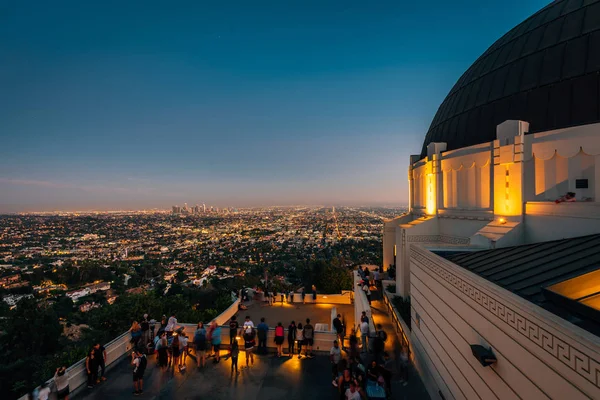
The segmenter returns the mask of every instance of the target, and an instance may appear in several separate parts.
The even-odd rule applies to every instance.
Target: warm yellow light
[[[498,220],[500,224],[504,224],[506,223],[506,219],[502,217],[500,218],[498,219],[500,220]]]
[[[434,184],[434,174],[427,174],[426,179],[427,184],[426,201],[426,212],[430,215],[434,215],[436,211],[435,201]]]

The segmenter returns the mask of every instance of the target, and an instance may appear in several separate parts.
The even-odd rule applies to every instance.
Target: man
[[[148,313],[144,314],[140,324],[142,333],[142,344],[145,349],[150,341],[150,326],[148,318]]]
[[[106,354],[106,349],[99,342],[95,344],[94,344],[93,348],[94,354],[94,358],[96,361],[98,367],[100,367],[101,372],[101,376],[98,380],[97,378],[97,383],[101,382],[100,381],[100,380],[104,381],[106,380],[105,373],[105,364],[107,355]]]
[[[363,284],[362,290],[364,291],[368,301],[369,305],[371,305],[371,292],[370,290],[368,280],[367,282]]]
[[[302,303],[305,304],[305,291],[304,286],[301,291],[301,295]]]
[[[252,320],[251,322],[250,316],[246,316],[245,319],[245,321],[243,325],[243,331],[244,331],[248,328],[254,329],[255,327],[255,326]],[[240,335],[243,333],[241,330]]]
[[[337,314],[336,318],[333,321],[333,326],[335,330],[340,344],[341,344],[341,348],[344,349],[343,341],[344,339],[344,332],[343,334],[344,329],[343,324],[341,320],[341,314]]]
[[[368,352],[368,348],[369,348],[368,344],[369,328],[369,324],[367,321],[363,321],[360,325],[361,337],[362,347],[362,351],[363,353]]]
[[[139,351],[139,349],[135,349],[132,353],[132,360],[131,364],[134,366],[133,375],[134,392],[133,394],[137,396],[143,394],[143,376],[147,365],[147,361],[146,356]]]
[[[367,316],[365,311],[362,311],[360,319],[361,324],[363,322],[367,322],[368,324],[368,316]]]
[[[332,384],[333,386],[338,387],[338,365],[342,358],[340,349],[337,340],[333,340],[333,346],[330,351],[330,359],[332,371],[332,375],[333,379]]]
[[[234,314],[231,319],[229,324],[230,334],[230,345],[231,347],[235,341],[236,343],[236,339],[237,333],[239,329],[239,325],[237,321],[237,318]]]
[[[261,321],[257,327],[258,345],[258,353],[261,354],[267,354],[267,349],[266,345],[269,327],[268,326],[265,322],[265,318],[263,317],[259,320]]]
[[[174,313],[173,313],[171,317],[169,318],[166,326],[165,329],[167,332],[169,337],[176,329],[177,323],[177,320]]]
[[[346,390],[345,395],[346,400],[361,400],[361,396],[357,388],[357,386],[354,380],[350,382],[350,387]]]
[[[212,362],[216,363],[220,362],[220,356],[221,334],[221,327],[215,322],[217,321],[213,321],[212,324],[213,329],[212,330],[212,334],[211,338],[214,352],[215,352],[215,360]]]
[[[312,359],[313,355],[312,352],[312,348],[314,340],[314,329],[312,325],[310,324],[310,320],[311,319],[307,318],[306,323],[303,328],[303,336],[306,344],[305,351],[305,356],[308,357],[310,356]]]
[[[374,272],[374,281],[375,285],[378,290],[381,290],[381,278],[379,270],[379,268],[376,268]]]

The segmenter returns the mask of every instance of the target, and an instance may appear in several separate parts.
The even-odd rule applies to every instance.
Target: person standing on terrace
[[[255,328],[253,321],[251,321],[250,317],[248,314],[245,318],[245,321],[243,325],[243,330],[244,330],[249,327],[253,329]],[[240,332],[241,335],[244,332]]]
[[[312,350],[312,348],[314,340],[314,329],[310,322],[310,318],[306,318],[306,323],[303,328],[303,334],[305,342],[305,356],[308,357],[313,357]]]
[[[238,367],[238,358],[240,350],[239,351],[239,346],[237,340],[234,335],[234,340],[231,344],[230,352],[232,364],[231,366],[231,370],[232,374],[235,368],[235,374],[239,374]]]
[[[142,335],[141,327],[137,321],[133,321],[132,325],[129,331],[131,336],[131,342],[136,348],[139,343]]]
[[[194,337],[194,342],[196,349],[196,354],[197,364],[198,368],[205,366],[206,362],[206,331],[202,322],[199,322]]]
[[[132,361],[131,363],[134,367],[133,373],[134,395],[139,395],[143,394],[143,377],[147,364],[147,360],[146,356],[139,351],[139,349],[135,349],[132,354]]]
[[[220,362],[220,357],[221,335],[221,327],[217,324],[216,320],[211,323],[212,330],[211,343],[212,341],[213,349],[215,354],[215,358],[214,363],[216,363]]]
[[[285,331],[284,333],[284,328],[281,322],[278,322],[278,323],[275,329],[275,342],[277,350],[277,357],[281,357],[282,355],[282,346],[284,341]]]
[[[268,332],[269,328],[265,321],[265,317],[261,317],[261,321],[257,327],[258,345],[258,353],[261,354],[267,354],[267,342]]]
[[[296,333],[297,327],[296,329],[295,321],[291,321],[290,325],[288,327],[288,345],[289,357],[293,357],[294,351],[294,347],[296,339]]]
[[[302,350],[304,342],[303,330],[303,326],[301,322],[299,322],[297,327],[296,336],[298,352],[298,359],[301,359]]]
[[[157,344],[156,349],[158,352],[158,366],[162,369],[168,368],[169,363],[168,342],[166,332],[163,332]]]
[[[229,330],[230,336],[230,345],[231,347],[235,341],[236,343],[236,338],[239,328],[239,323],[237,322],[237,318],[234,314],[231,319],[229,323],[229,327],[230,331]]]
[[[54,382],[57,389],[57,398],[60,400],[69,400],[70,389],[69,388],[69,381],[70,377],[69,373],[65,366],[57,368],[54,377]]]
[[[172,366],[174,370],[176,366],[179,366],[180,352],[181,352],[180,347],[180,343],[178,335],[175,332],[173,335],[173,340],[171,346]]]
[[[143,347],[146,347],[150,341],[150,324],[148,319],[148,315],[146,312],[141,320],[140,327],[141,325],[142,338],[141,338]]]
[[[87,382],[87,388],[93,388],[93,386],[96,382],[96,379],[98,367],[94,354],[94,350],[92,348],[89,352],[86,358],[85,365],[88,379]]]
[[[97,362],[97,364],[100,369],[101,373],[101,377],[100,376],[98,380],[97,378],[97,383],[99,383],[101,378],[102,381],[106,381],[105,372],[106,364],[105,366],[106,356],[106,349],[100,343],[96,343],[93,347],[95,354],[95,358]]]
[[[365,320],[363,320],[360,325],[361,336],[362,350],[363,353],[368,352],[368,348],[369,348],[368,344],[369,328],[369,323]]]
[[[255,332],[254,328],[248,327],[244,329],[244,346],[246,354],[246,367],[249,368],[249,360],[251,365],[253,365],[254,359],[253,352],[255,344]]]

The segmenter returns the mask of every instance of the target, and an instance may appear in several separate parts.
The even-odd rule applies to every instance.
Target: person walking
[[[296,336],[298,352],[298,359],[301,359],[302,349],[304,342],[303,330],[303,326],[301,322],[299,322],[297,328],[296,332]]]
[[[277,357],[281,357],[282,355],[282,347],[284,340],[285,335],[284,328],[281,322],[278,322],[278,323],[275,329],[275,336],[274,340],[276,345]]]
[[[316,304],[317,298],[317,292],[316,285],[313,284],[311,290],[312,288],[313,302],[315,302]]]
[[[290,325],[288,327],[288,337],[287,335],[288,343],[288,347],[289,357],[293,357],[294,351],[294,346],[296,339],[296,333],[297,327],[296,329],[295,321],[291,321]]]
[[[246,359],[246,366],[248,369],[250,361],[250,365],[253,365],[254,357],[253,353],[255,345],[255,332],[254,328],[247,327],[244,332],[244,344]]]
[[[362,351],[363,353],[368,352],[368,348],[369,348],[368,344],[369,328],[369,324],[367,321],[363,321],[360,325],[361,339],[362,347]]]
[[[212,362],[216,363],[220,362],[220,357],[221,335],[221,328],[217,323],[217,322],[213,320],[211,324],[212,330],[211,342],[212,344],[215,355],[215,360]]]
[[[57,368],[55,372],[54,378],[54,382],[57,390],[57,398],[60,400],[69,400],[70,389],[69,388],[69,382],[70,376],[65,366]]]
[[[305,353],[306,357],[313,357],[312,350],[312,348],[314,340],[314,329],[310,322],[310,318],[306,318],[306,323],[303,328],[303,335],[305,342]]]
[[[93,349],[89,351],[89,352],[86,358],[86,363],[85,361],[87,376],[88,376],[87,385],[88,388],[92,388],[96,382],[98,366],[95,357],[95,353]]]
[[[97,382],[98,383],[100,383],[100,380],[105,381],[106,379],[105,375],[105,371],[106,349],[100,343],[96,343],[93,347],[95,358],[97,365],[100,369],[102,375],[98,377]]]
[[[139,395],[143,394],[143,377],[147,364],[147,359],[145,355],[137,349],[135,349],[132,354],[132,361],[131,363],[134,367],[133,373],[134,395]]]
[[[206,366],[206,331],[202,322],[199,322],[196,330],[194,336],[194,343],[196,350],[196,359],[198,368]]]
[[[338,387],[338,365],[342,359],[341,350],[337,340],[333,340],[333,346],[330,350],[330,358],[332,375],[333,381],[332,379],[332,384],[334,387]]]
[[[258,354],[268,354],[267,347],[267,342],[268,332],[269,328],[265,321],[264,316],[259,320],[261,321],[257,327],[258,343],[258,351],[257,349]]]
[[[235,373],[239,375],[238,366],[238,358],[240,350],[239,351],[239,346],[237,340],[234,336],[234,341],[231,343],[230,354],[232,364],[231,367],[231,372],[233,373],[235,368]]]

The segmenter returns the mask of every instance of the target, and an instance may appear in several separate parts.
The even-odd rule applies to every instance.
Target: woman
[[[289,357],[293,357],[294,351],[294,346],[296,338],[296,329],[297,329],[294,321],[292,321],[288,327],[288,341],[289,353]]]
[[[244,333],[244,345],[246,356],[246,367],[249,368],[249,360],[251,365],[253,365],[254,359],[253,352],[255,344],[255,332],[253,328],[247,327]]]
[[[282,345],[284,341],[284,335],[285,337],[284,328],[281,322],[278,322],[278,323],[275,329],[275,342],[277,350],[277,357],[281,357],[282,355]]]
[[[69,400],[70,389],[69,388],[69,381],[70,377],[67,371],[65,366],[57,368],[54,376],[54,380],[57,390],[57,398],[60,400]]]
[[[85,362],[88,379],[87,386],[89,388],[93,388],[95,381],[96,383],[98,366],[94,356],[94,350],[92,349],[88,354],[86,358],[86,362]]]
[[[133,321],[132,325],[129,331],[131,335],[131,343],[134,344],[134,347],[137,347],[137,345],[142,336],[142,332],[140,324],[136,321]]]
[[[303,344],[303,328],[302,323],[299,322],[297,328],[297,332],[296,336],[298,352],[298,359],[301,359],[302,348]]]
[[[179,364],[180,352],[180,341],[178,335],[174,335],[173,337],[173,341],[171,347],[172,359],[172,363],[173,369]]]
[[[197,329],[194,335],[194,342],[196,350],[196,356],[197,364],[198,368],[206,366],[206,337],[207,333],[202,322],[198,322]]]
[[[168,344],[166,332],[162,332],[160,339],[157,346],[158,356],[158,363],[159,367],[163,369],[167,367],[168,365]]]

